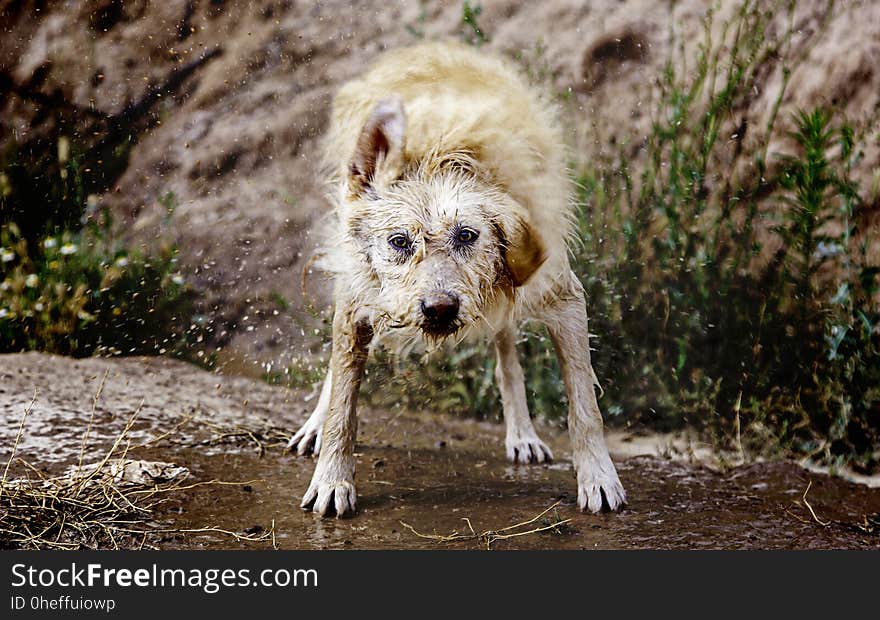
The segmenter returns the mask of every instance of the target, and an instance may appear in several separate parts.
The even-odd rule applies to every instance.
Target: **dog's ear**
[[[349,165],[349,191],[354,196],[360,196],[374,187],[377,181],[386,181],[396,178],[402,170],[406,122],[402,101],[396,96],[380,101],[374,108],[363,127],[357,142],[354,155]]]
[[[524,285],[546,259],[546,255],[543,244],[538,235],[529,223],[520,218],[515,218],[514,222],[502,227],[502,244],[504,248],[504,263],[511,282],[515,288]]]

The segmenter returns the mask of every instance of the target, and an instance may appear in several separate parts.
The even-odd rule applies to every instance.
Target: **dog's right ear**
[[[547,257],[543,243],[538,234],[529,223],[520,217],[513,217],[496,224],[496,229],[502,246],[504,266],[510,282],[514,288],[524,285],[545,261]]]
[[[513,286],[518,287],[524,285],[545,261],[547,256],[540,238],[529,223],[520,220],[515,227],[515,233],[511,236],[505,255],[505,261]]]
[[[402,101],[397,96],[381,100],[375,107],[368,118],[359,136],[353,157],[349,165],[348,178],[349,193],[354,197],[360,197],[377,187],[398,177],[402,169],[406,121]]]

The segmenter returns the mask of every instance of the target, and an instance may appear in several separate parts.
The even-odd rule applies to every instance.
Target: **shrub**
[[[114,238],[109,212],[98,212],[96,198],[83,199],[77,225],[72,224],[70,204],[65,200],[60,206],[47,202],[40,210],[44,215],[38,227],[33,217],[26,234],[9,216],[14,210],[10,208],[0,226],[0,352],[39,350],[66,355],[186,353],[184,344],[198,339],[201,327],[191,321],[194,292],[186,285],[178,271],[176,251],[169,247],[160,248],[152,257],[128,248]],[[67,187],[69,176],[58,175],[58,185],[47,196],[78,194]]]
[[[732,24],[735,32],[727,59],[707,39],[692,75],[679,79],[671,62],[663,78],[654,124],[645,146],[647,163],[639,179],[634,179],[623,154],[607,168],[582,172],[580,232],[583,242],[574,264],[586,287],[598,339],[597,374],[606,381],[605,409],[626,411],[628,416],[664,428],[689,423],[707,431],[719,444],[763,451],[775,447],[819,457],[827,462],[873,464],[880,441],[880,370],[876,267],[868,263],[856,227],[861,200],[848,172],[859,154],[854,129],[824,109],[798,113],[792,120],[796,153],[779,157],[773,174],[767,164],[767,144],[775,126],[781,91],[768,125],[751,151],[737,144],[735,161],[725,160],[718,136],[745,133],[732,122],[750,95],[757,65],[780,46],[764,38],[770,15],[748,1]],[[748,173],[735,177],[731,170],[744,161]]]

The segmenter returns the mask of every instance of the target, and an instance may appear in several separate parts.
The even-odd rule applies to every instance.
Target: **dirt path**
[[[558,549],[625,548],[880,548],[880,491],[806,470],[787,462],[751,464],[719,474],[703,466],[659,456],[659,450],[633,457],[639,449],[614,450],[627,438],[617,434],[611,443],[631,502],[623,514],[587,515],[577,512],[565,434],[548,428],[541,432],[559,459],[550,466],[514,467],[504,460],[502,426],[425,414],[362,411],[358,453],[359,514],[353,519],[321,520],[298,509],[298,500],[311,475],[314,461],[287,455],[265,438],[264,455],[249,436],[219,438],[220,429],[276,427],[273,433],[292,432],[308,413],[306,395],[238,377],[221,376],[166,359],[74,360],[32,353],[0,356],[0,463],[6,464],[22,414],[37,389],[37,401],[26,421],[18,454],[44,470],[56,473],[77,460],[98,387],[103,383],[86,452],[96,460],[138,410],[131,433],[133,444],[147,443],[175,428],[173,436],[133,450],[129,457],[173,462],[188,468],[194,481],[219,479],[239,484],[201,487],[177,493],[155,520],[160,527],[186,529],[214,526],[236,532],[268,532],[274,519],[276,545],[281,548],[486,548],[486,538],[471,537],[466,518],[477,535],[528,521],[558,501],[560,505],[517,533],[571,520],[542,532],[495,540],[491,548]],[[230,536],[213,532],[169,535],[155,543],[161,548],[227,548],[271,546],[271,541],[241,542]],[[423,535],[466,536],[450,541],[419,537]]]

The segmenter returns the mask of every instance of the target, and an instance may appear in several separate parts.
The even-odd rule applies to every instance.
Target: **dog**
[[[606,446],[591,363],[584,290],[569,266],[568,244],[573,235],[574,213],[564,143],[553,105],[532,88],[511,62],[487,52],[452,43],[428,43],[384,53],[371,68],[342,87],[334,99],[324,149],[334,208],[322,265],[335,280],[331,362],[316,408],[288,445],[300,455],[317,454],[317,466],[300,506],[321,515],[354,513],[356,506],[354,443],[357,429],[356,398],[371,343],[391,334],[397,341],[418,340],[429,345],[487,336],[493,340],[498,361],[495,374],[502,400],[508,458],[517,463],[544,463],[554,456],[537,434],[528,413],[524,380],[515,345],[518,324],[529,319],[545,323],[554,344],[568,396],[568,422],[580,509],[595,512],[623,507],[626,495]]]

